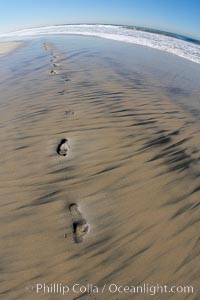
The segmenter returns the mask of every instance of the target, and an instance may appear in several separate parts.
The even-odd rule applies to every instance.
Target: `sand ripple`
[[[3,299],[27,299],[27,294],[24,288],[28,283],[34,284],[40,282],[50,283],[55,282],[69,284],[90,282],[101,286],[105,283],[118,282],[122,284],[140,284],[144,282],[166,284],[188,284],[198,287],[199,279],[198,267],[200,243],[198,236],[200,218],[199,213],[200,170],[199,165],[199,124],[193,120],[192,116],[171,101],[169,97],[153,86],[140,74],[136,72],[131,74],[107,59],[93,57],[89,50],[63,52],[53,44],[46,42],[40,54],[43,58],[35,58],[35,63],[22,67],[23,71],[14,73],[4,84],[5,88],[2,93],[5,99],[1,103],[1,133],[0,137],[1,149],[0,161],[1,213],[1,269],[3,276]],[[82,244],[74,243],[71,217],[68,207],[73,202],[77,203],[91,227]],[[58,156],[57,147],[62,139],[68,139],[69,148],[66,156]],[[182,299],[183,295],[171,295],[170,299]],[[86,293],[82,299],[97,299],[92,294],[90,298]],[[199,299],[197,294],[192,296],[187,299]],[[139,294],[135,299],[148,299]],[[39,299],[54,299],[47,295]],[[73,299],[74,295],[70,294],[67,299]],[[114,295],[108,297],[115,299],[119,297]],[[154,299],[160,299],[158,294]],[[61,295],[54,298],[61,299]]]

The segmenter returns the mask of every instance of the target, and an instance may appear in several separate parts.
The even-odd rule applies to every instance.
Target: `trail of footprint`
[[[60,65],[54,62],[54,61],[56,57],[52,51],[51,54],[54,57],[50,60],[53,64],[53,67],[60,67]],[[70,115],[74,115],[74,112],[69,110],[67,111],[65,111],[65,115],[69,116]],[[52,69],[50,72],[50,74],[54,75],[57,74],[56,70]],[[70,82],[72,80],[69,78],[64,78],[62,79],[66,82]],[[63,90],[58,92],[59,95],[64,95],[65,91],[64,88]],[[45,50],[49,51],[48,50],[48,46],[49,45],[45,44],[44,45]],[[64,154],[59,154],[63,151],[59,152],[61,151],[57,149],[57,151],[59,155],[63,155]],[[64,144],[61,146],[64,147]],[[66,156],[66,153],[65,154]]]
[[[75,203],[74,203],[69,206],[69,210],[72,218],[73,228],[74,242],[79,243],[83,242],[83,238],[87,233],[89,229],[89,225],[88,225],[86,220],[85,220],[80,212],[77,204]],[[64,138],[60,142],[57,147],[57,154],[61,156],[66,156],[69,150],[69,148],[68,139]],[[56,63],[55,62],[56,56],[51,50],[51,55],[54,57],[50,60],[53,64],[53,68],[60,67],[60,65]],[[66,110],[68,111],[65,111],[65,115],[70,116],[70,115],[74,115],[74,112],[70,110]],[[44,43],[44,48],[46,51],[50,51],[48,43]],[[50,72],[50,74],[54,75],[58,73],[53,69]],[[64,88],[63,90],[58,92],[58,94],[63,95],[64,95],[65,91]],[[67,82],[72,81],[68,78],[63,79]],[[67,237],[66,233],[65,235],[64,234],[65,238]]]
[[[68,140],[66,139],[62,139],[57,148],[57,153],[62,156],[66,156],[69,149]],[[53,64],[54,69],[55,68],[60,67],[60,65],[54,62],[57,57],[52,50],[52,46],[45,42],[43,45],[45,50],[48,51],[50,51],[51,56],[54,57],[50,60]],[[68,110],[64,112],[66,116],[74,115],[74,111]],[[50,72],[51,75],[53,75],[57,74],[57,71],[53,69]],[[65,91],[64,89],[58,92],[59,95],[64,95]],[[71,80],[70,78],[66,77],[67,78],[63,78],[65,82],[70,82]]]
[[[69,206],[69,210],[71,214],[73,224],[73,228],[74,240],[76,243],[80,243],[84,241],[83,240],[84,236],[88,233],[89,227],[89,226],[87,222],[83,217],[79,210],[78,205],[75,203],[74,203]]]
[[[50,63],[51,62],[53,67],[56,68],[60,67],[60,65],[54,61],[56,60],[54,59],[57,59],[57,57],[52,50],[52,46],[50,45],[46,42],[43,45],[45,50],[48,51],[50,51],[50,53],[53,58],[50,59]],[[50,74],[54,75],[58,73],[53,69],[50,72]],[[68,78],[64,78],[64,79],[66,82],[70,82],[72,80]],[[59,93],[62,94],[64,93]]]

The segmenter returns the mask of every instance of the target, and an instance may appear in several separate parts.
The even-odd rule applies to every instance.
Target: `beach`
[[[106,40],[97,37],[65,36],[43,36],[17,48],[12,54],[0,60],[0,117],[1,121],[0,132],[0,179],[0,234],[2,239],[0,249],[0,264],[2,276],[2,297],[7,300],[16,299],[79,299],[151,299],[149,294],[112,293],[108,291],[93,293],[90,289],[83,293],[70,291],[63,297],[62,293],[35,292],[36,284],[63,284],[71,287],[75,284],[83,285],[94,284],[100,289],[111,284],[134,286],[145,285],[194,286],[194,293],[187,294],[175,293],[155,294],[153,299],[192,300],[200,299],[198,266],[200,255],[199,223],[200,159],[200,120],[199,77],[200,65],[168,53],[138,45]],[[87,229],[78,243],[74,225],[79,219]],[[74,213],[72,207],[79,208]],[[12,44],[12,49],[18,44]]]
[[[23,45],[23,42],[15,42],[11,41],[13,42],[0,42],[0,58],[10,53],[16,49],[17,48]]]

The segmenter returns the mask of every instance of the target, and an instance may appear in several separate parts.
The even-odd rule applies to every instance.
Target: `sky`
[[[14,31],[20,29],[52,25],[75,23],[95,23],[118,24],[141,26],[168,31],[181,34],[195,38],[200,39],[200,0],[15,0],[0,0],[0,33],[4,33]]]

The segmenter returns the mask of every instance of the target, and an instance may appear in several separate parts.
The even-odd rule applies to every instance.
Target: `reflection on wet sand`
[[[200,243],[198,235],[200,217],[199,212],[200,171],[199,124],[190,114],[171,101],[169,97],[153,86],[137,72],[130,74],[116,64],[108,63],[105,58],[97,57],[87,49],[64,52],[52,43],[45,42],[41,51],[43,66],[40,58],[28,66],[24,66],[24,74],[12,77],[6,82],[1,103],[1,153],[0,157],[1,215],[0,228],[2,240],[1,246],[2,294],[3,299],[28,299],[25,287],[29,284],[43,283],[50,284],[55,282],[69,285],[91,283],[100,286],[111,283],[118,283],[122,285],[138,285],[144,283],[170,285],[192,285],[197,289],[199,284],[199,272],[198,268]],[[90,228],[82,243],[75,243],[72,222],[77,221],[75,215],[84,217]],[[131,295],[106,294],[102,295],[69,293],[66,299],[131,299]],[[192,295],[174,294],[162,295],[162,299],[200,299],[197,291]],[[39,299],[63,299],[63,295],[33,295]],[[81,215],[74,213],[69,208],[72,203],[76,203],[80,207]],[[135,299],[149,299],[149,295],[134,295]],[[153,298],[161,299],[159,294]]]
[[[21,46],[23,46],[24,43],[22,42],[13,41],[11,42],[0,42],[0,58],[1,58],[6,55],[7,55],[12,52],[17,48]]]

